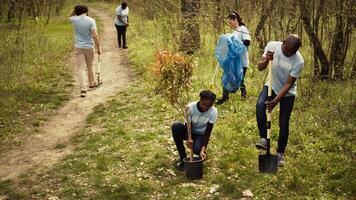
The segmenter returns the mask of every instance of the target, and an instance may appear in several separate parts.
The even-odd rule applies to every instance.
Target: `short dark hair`
[[[121,7],[122,9],[126,9],[127,5],[126,1],[125,3],[124,1],[121,5]]]
[[[78,16],[88,12],[88,7],[84,5],[77,5],[74,7],[75,15],[76,15]]]
[[[200,98],[202,99],[206,99],[210,100],[215,101],[216,97],[216,94],[212,92],[209,90],[204,90],[200,92]]]

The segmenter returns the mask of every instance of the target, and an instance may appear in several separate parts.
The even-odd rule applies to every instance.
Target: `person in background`
[[[84,64],[87,68],[87,73],[89,84],[89,88],[94,88],[98,85],[94,80],[93,64],[94,56],[94,42],[96,50],[99,55],[101,54],[99,39],[97,32],[96,23],[94,19],[88,16],[88,7],[84,5],[76,5],[70,17],[70,20],[74,28],[75,35],[74,36],[74,50],[77,63],[77,68],[79,77],[80,89],[81,89],[80,96],[85,98],[87,90],[85,80],[85,69]]]
[[[240,16],[237,12],[233,12],[226,18],[228,18],[228,22],[230,26],[234,29],[232,35],[241,41],[242,41],[245,46],[249,47],[251,39],[250,34],[245,24]],[[242,56],[241,58],[243,62],[243,78],[240,87],[241,92],[241,96],[244,100],[247,96],[246,86],[244,82],[246,74],[247,69],[249,66],[249,62],[248,51],[246,51]],[[229,99],[229,92],[228,92],[224,90],[223,93],[222,97],[220,98],[216,104],[219,105],[223,103]]]
[[[299,77],[304,66],[304,61],[302,56],[298,50],[301,45],[301,40],[299,36],[293,34],[286,37],[286,38],[283,42],[275,41],[269,42],[265,48],[264,52],[261,59],[258,64],[259,71],[266,69],[269,62],[271,62],[272,70],[272,100],[267,100],[268,92],[268,87],[266,84],[260,93],[256,105],[256,115],[260,138],[260,142],[256,144],[256,148],[258,149],[267,150],[267,126],[266,109],[271,112],[278,103],[280,104],[279,123],[280,128],[279,133],[277,153],[278,153],[278,165],[283,166],[285,163],[284,153],[287,145],[289,133],[289,122],[292,111],[296,93],[297,93],[297,88],[296,79]]]
[[[129,25],[128,22],[129,22],[128,19],[129,9],[127,3],[123,2],[122,4],[117,7],[115,13],[116,13],[115,22],[115,26],[117,30],[118,45],[120,49],[122,47],[125,49],[127,49],[126,36],[126,30]],[[122,42],[121,40],[122,37]]]
[[[206,159],[206,153],[207,147],[212,130],[218,116],[218,111],[213,105],[216,98],[216,95],[212,92],[208,90],[203,90],[205,91],[200,92],[200,100],[191,103],[187,105],[187,109],[189,109],[189,113],[188,118],[191,123],[192,141],[186,141],[189,148],[193,149],[194,154],[200,155],[203,160]],[[188,139],[187,125],[180,122],[175,122],[172,126],[172,133],[175,144],[179,153],[180,158],[175,166],[177,170],[182,171],[184,168],[184,164],[183,159],[186,158],[186,153],[183,141]]]

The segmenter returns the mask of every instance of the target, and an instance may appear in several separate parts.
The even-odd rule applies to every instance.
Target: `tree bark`
[[[289,8],[289,18],[287,23],[287,27],[286,30],[288,35],[294,33],[296,30],[298,26],[299,20],[300,22],[300,17],[298,17],[297,12],[297,8],[296,10],[297,5],[297,1],[292,1]]]
[[[266,42],[262,39],[262,37],[261,33],[267,20],[269,15],[272,11],[276,3],[276,0],[271,0],[269,6],[264,6],[262,9],[262,13],[258,24],[255,31],[255,35],[254,33],[256,39],[259,44],[260,49],[262,52],[265,46],[266,46]]]
[[[324,0],[320,0],[318,5],[316,13],[314,19],[313,27],[314,31],[317,36],[319,35],[319,24],[322,11],[324,8]],[[319,78],[320,72],[320,67],[318,59],[317,51],[318,51],[314,45],[313,46],[314,61],[313,74],[313,79],[315,79]],[[315,2],[315,0],[313,0],[313,5]]]
[[[222,31],[222,25],[223,27],[222,18],[223,18],[222,15],[223,11],[222,13],[222,0],[215,0],[216,8],[214,20],[214,27],[217,33],[221,33]]]
[[[352,79],[356,78],[356,52],[355,52],[352,59],[352,64],[353,62],[352,66],[352,70],[350,78]]]
[[[310,12],[309,8],[306,7],[305,0],[299,0],[299,4],[300,8],[303,12],[301,12],[302,16],[302,20],[304,25],[305,31],[307,32],[309,39],[313,46],[313,47],[316,51],[317,56],[321,64],[321,69],[320,76],[322,80],[325,79],[330,78],[329,73],[329,68],[330,64],[324,51],[321,44],[317,34],[313,31],[313,28],[310,21]]]
[[[343,8],[344,4],[345,1],[341,1],[335,5],[337,5],[336,19],[336,23],[334,31],[334,35],[332,44],[331,48],[330,59],[330,63],[334,71],[334,77],[338,80],[342,79],[343,77],[343,67],[344,63],[343,54],[345,45],[344,30],[345,28]]]
[[[181,34],[180,51],[184,52],[188,54],[194,54],[200,47],[200,40],[199,23],[197,17],[199,10],[200,4],[200,0],[181,0],[182,23],[181,26]]]
[[[14,17],[15,17],[15,13],[16,1],[14,0],[10,0],[8,9],[7,18],[7,22],[11,22]]]

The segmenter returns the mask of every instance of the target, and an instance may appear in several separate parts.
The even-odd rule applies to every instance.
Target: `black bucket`
[[[187,178],[193,180],[197,179],[201,179],[203,175],[203,159],[202,161],[201,157],[193,157],[193,161],[190,161],[190,157],[188,157],[183,160],[184,162],[185,173]]]

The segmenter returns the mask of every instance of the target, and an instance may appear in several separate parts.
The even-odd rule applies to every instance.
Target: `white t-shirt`
[[[90,17],[86,16],[86,14],[81,14],[83,15],[76,16],[72,16],[71,15],[70,20],[73,25],[75,34],[74,40],[75,40],[74,44],[76,48],[84,48],[89,49],[94,47],[94,43],[92,35],[92,31],[97,29],[96,28],[96,24],[94,19]]]
[[[295,54],[289,57],[285,56],[282,51],[282,42],[275,41],[269,42],[265,48],[263,56],[266,56],[267,51],[274,51],[273,61],[272,62],[272,89],[277,95],[286,82],[289,75],[293,77],[298,78],[299,77],[304,66],[304,60],[302,56],[298,50]],[[296,95],[297,91],[297,82],[295,81],[293,85],[285,96],[292,96]]]
[[[128,21],[129,8],[127,7],[124,9],[121,8],[121,5],[120,5],[116,8],[115,13],[116,13],[115,20],[115,24],[119,26],[124,26]],[[123,23],[123,22],[119,20],[118,16],[121,16],[121,19],[126,23]]]
[[[212,107],[208,110],[204,112],[200,112],[198,109],[197,104],[199,102],[193,102],[187,105],[190,109],[190,115],[189,119],[192,123],[192,133],[197,134],[204,135],[207,127],[208,122],[212,124],[213,124],[216,122],[218,115],[217,109],[214,107]]]
[[[250,34],[248,30],[245,26],[238,26],[240,27],[233,31],[234,38],[235,37],[242,41],[247,40],[251,40]],[[249,62],[248,51],[247,51],[243,54],[242,59],[243,67],[245,68],[249,67]]]

